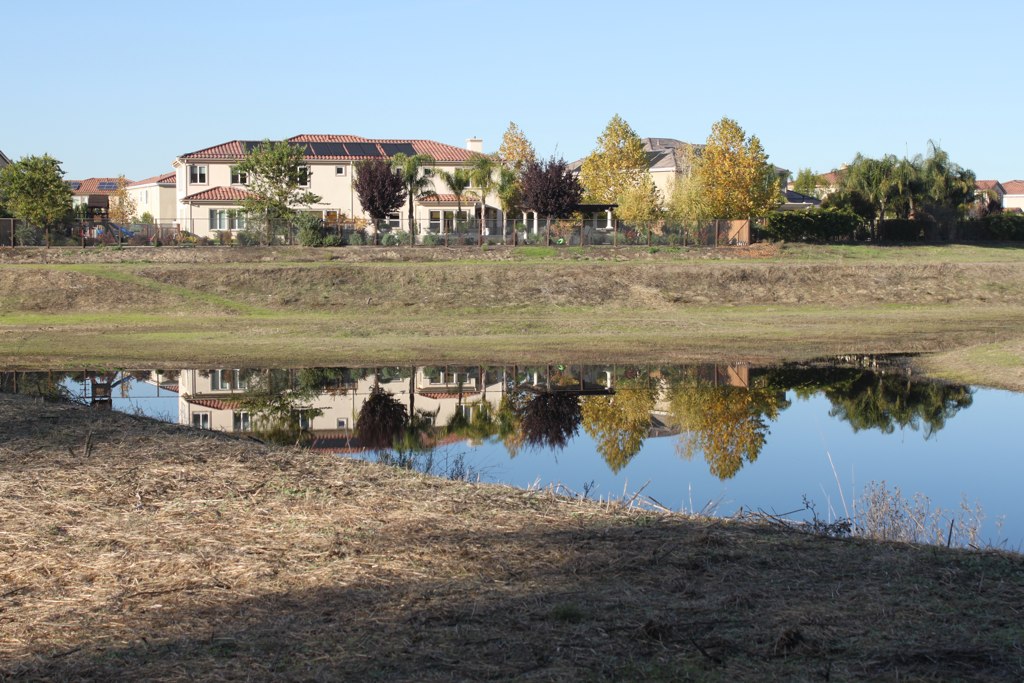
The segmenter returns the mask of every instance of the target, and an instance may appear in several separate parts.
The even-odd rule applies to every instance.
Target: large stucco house
[[[1024,211],[1024,180],[1012,180],[1001,183],[1004,193],[1002,196],[1002,205],[1004,210],[1015,212],[1019,212]]]
[[[434,168],[449,170],[469,166],[474,154],[482,153],[482,140],[470,138],[464,148],[424,139],[373,139],[350,135],[301,134],[287,139],[289,143],[303,147],[304,155],[306,189],[321,197],[320,203],[308,208],[323,217],[327,223],[343,223],[357,219],[370,219],[353,188],[354,165],[361,160],[376,158],[392,158],[398,154],[429,154],[435,161]],[[237,213],[247,192],[247,177],[234,171],[236,165],[259,141],[234,140],[180,155],[174,160],[176,221],[180,229],[204,236],[220,231],[240,229],[245,225]],[[431,179],[435,196],[414,198],[414,214],[419,233],[440,232],[444,226],[450,226],[456,210],[456,199],[437,177]],[[478,197],[466,194],[462,201],[463,210],[470,216],[480,216],[481,203]],[[408,213],[405,207],[390,216],[389,223],[393,229],[408,230]],[[488,219],[500,219],[497,197],[485,197],[484,208]]]

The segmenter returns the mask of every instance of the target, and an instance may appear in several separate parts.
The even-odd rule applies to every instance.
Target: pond
[[[438,475],[531,487],[549,487],[593,498],[625,499],[651,507],[729,515],[744,511],[827,523],[849,518],[874,535],[965,545],[995,545],[1019,550],[1024,544],[1024,499],[1018,494],[1022,449],[1009,428],[1024,411],[1024,394],[936,382],[912,373],[897,359],[861,357],[765,368],[743,363],[688,365],[444,365],[405,367],[272,369],[228,368],[102,372],[0,372],[0,390],[27,393],[62,393],[91,404],[200,428],[255,435],[339,454],[415,467]]]

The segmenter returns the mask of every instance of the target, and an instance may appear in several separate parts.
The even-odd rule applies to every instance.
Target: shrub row
[[[862,224],[861,218],[851,211],[844,209],[812,209],[807,211],[791,211],[774,213],[769,215],[762,230],[767,237],[774,240],[809,242],[825,242],[853,239],[857,230]]]

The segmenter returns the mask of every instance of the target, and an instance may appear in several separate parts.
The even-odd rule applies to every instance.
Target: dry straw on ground
[[[854,680],[1020,680],[1024,675],[1024,560],[1020,556],[821,538],[774,527],[682,518],[497,486],[454,482],[314,453],[278,449],[128,416],[4,395],[0,446],[0,678],[86,680]]]

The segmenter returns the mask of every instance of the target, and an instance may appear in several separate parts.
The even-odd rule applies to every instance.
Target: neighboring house
[[[686,177],[691,173],[694,160],[702,154],[705,145],[699,144],[693,144],[670,138],[642,138],[648,161],[648,170],[663,200],[667,199],[672,191],[672,187],[677,178]]]
[[[140,217],[146,213],[152,214],[155,224],[174,224],[177,213],[176,188],[176,172],[172,171],[167,173],[131,183],[127,188],[129,196],[136,202],[136,215]]]
[[[1013,180],[1001,183],[1004,193],[1002,197],[1002,205],[1004,210],[1014,212],[1021,212],[1024,208],[1024,180]]]
[[[777,210],[782,211],[805,210],[816,208],[821,206],[822,202],[820,199],[786,188],[783,192],[783,203],[779,206]]]
[[[0,150],[0,169],[12,163],[12,160],[9,158]]]
[[[65,180],[72,192],[72,206],[76,208],[84,204],[89,209],[89,213],[93,220],[107,220],[109,208],[109,197],[116,192],[119,178],[115,177],[104,177],[102,178],[90,178],[82,180]]]
[[[468,165],[473,155],[482,152],[482,141],[476,138],[467,139],[467,149],[429,140],[415,139],[371,139],[350,135],[318,135],[304,134],[288,138],[287,142],[304,147],[306,189],[321,197],[321,202],[310,208],[331,223],[360,218],[369,220],[352,185],[354,165],[361,160],[399,155],[430,154],[435,160],[435,168],[450,170]],[[181,155],[172,164],[175,170],[176,219],[180,228],[202,236],[221,230],[244,228],[244,222],[237,213],[246,194],[247,177],[234,171],[235,165],[260,142],[235,140]],[[454,202],[441,181],[435,178],[433,184],[437,199],[415,198],[414,215],[421,232],[437,232],[449,216],[454,216]],[[389,218],[392,228],[408,230],[408,212],[405,205]],[[479,214],[480,200],[467,194],[462,201],[465,211]],[[486,217],[498,218],[497,198],[487,197]]]

